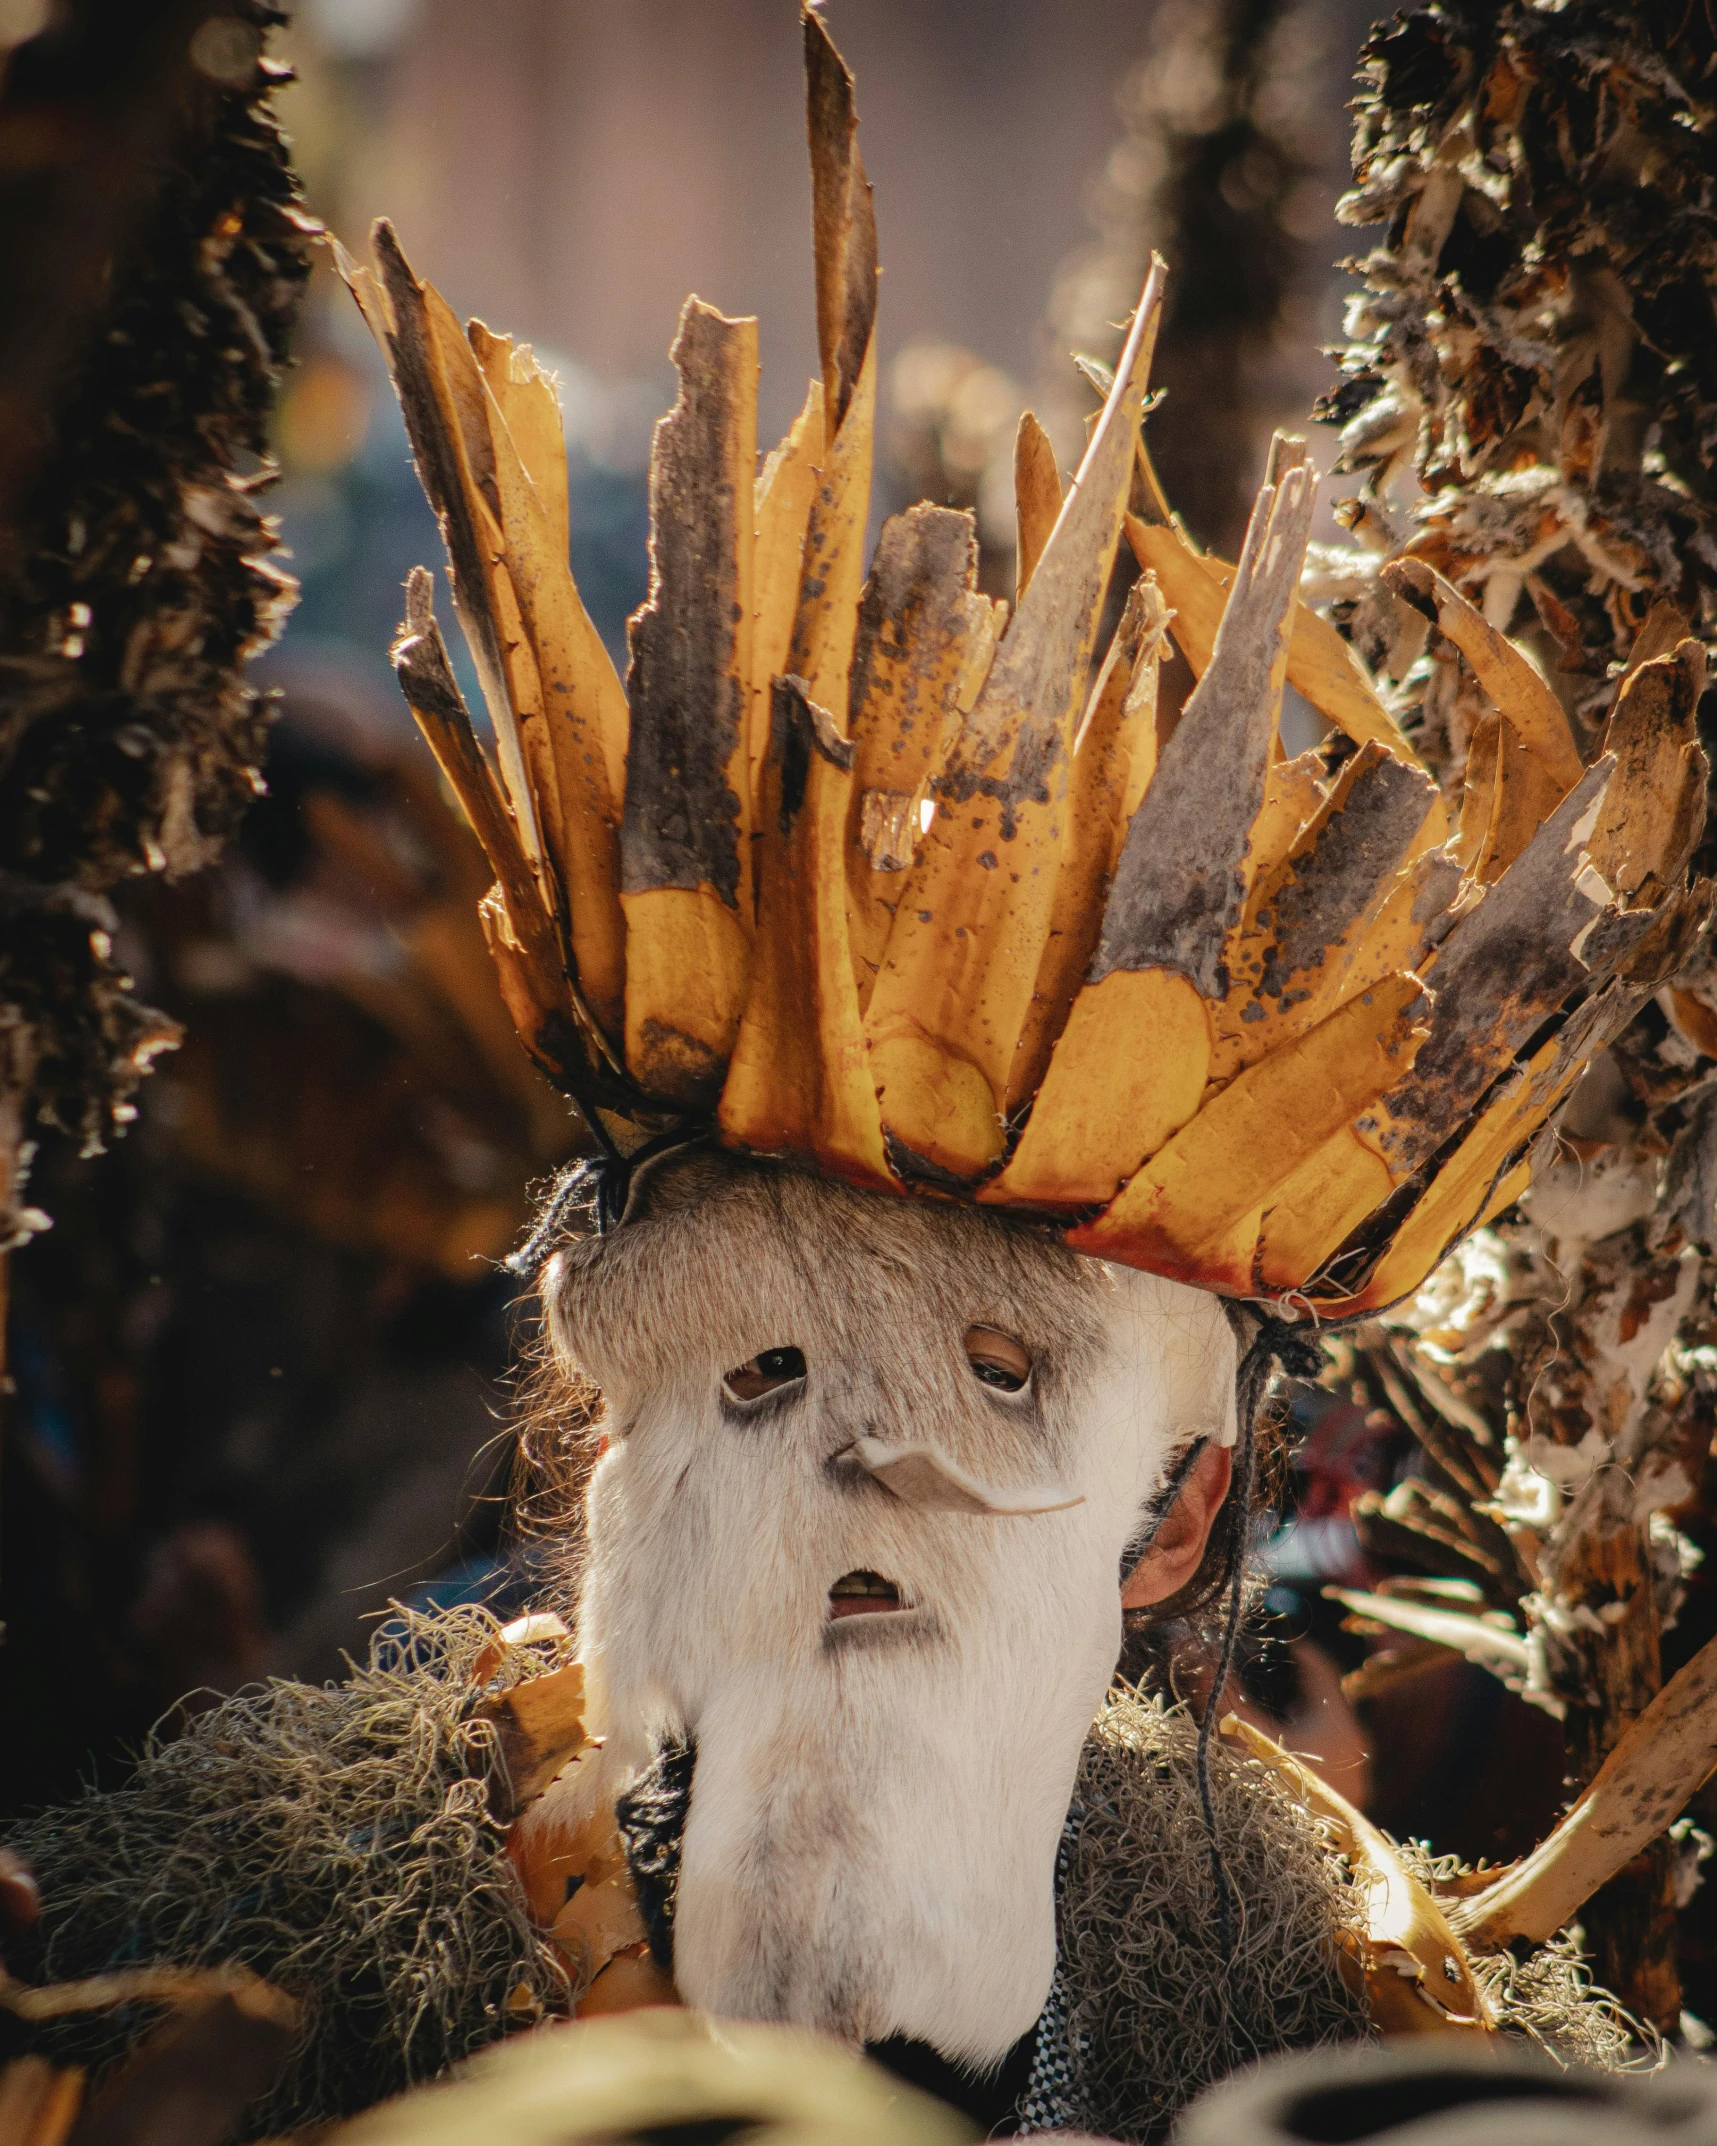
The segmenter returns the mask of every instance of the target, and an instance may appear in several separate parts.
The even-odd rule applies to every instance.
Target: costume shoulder
[[[33,1959],[19,1961],[31,1981],[63,1983],[121,1968],[242,1966],[297,2000],[303,2024],[291,2063],[247,2123],[281,2132],[347,2115],[440,2072],[476,2049],[568,2003],[567,1970],[531,1920],[492,1791],[494,1737],[475,1715],[476,1676],[498,1627],[482,1610],[455,1610],[429,1618],[400,1615],[377,1639],[369,1664],[335,1687],[279,1681],[222,1701],[170,1739],[158,1733],[126,1786],[41,1813],[8,1839],[37,1876],[43,1904]],[[159,2006],[131,2004],[74,2014],[36,2030],[43,2054],[99,2072],[147,2039],[163,2017]]]
[[[1095,1722],[1082,1752],[1059,1892],[1060,1973],[1073,2086],[1084,2127],[1121,2138],[1153,2138],[1201,2087],[1263,2053],[1370,2036],[1366,2005],[1341,1979],[1339,1943],[1355,1915],[1346,1870],[1312,1816],[1267,1771],[1215,1739],[1207,1770],[1217,1839],[1237,1907],[1233,1962],[1223,1962],[1213,1859],[1198,1784],[1196,1723],[1187,1715],[1118,1687]]]
[[[1117,1686],[1085,1741],[1058,1878],[1059,1967],[1040,2038],[1053,2032],[1056,2046],[1039,2050],[1038,2079],[1052,2082],[1037,2129],[1069,2125],[1121,2139],[1149,2142],[1166,2137],[1180,2109],[1212,2083],[1263,2057],[1288,2050],[1377,2039],[1368,2004],[1343,1956],[1354,1953],[1364,1911],[1352,1870],[1325,1827],[1280,1774],[1226,1738],[1212,1738],[1207,1760],[1211,1823],[1207,1822],[1199,1781],[1197,1725],[1188,1713]],[[1631,2043],[1615,2000],[1591,1983],[1575,1941],[1564,1936],[1517,1960],[1506,1952],[1474,1963],[1502,2032],[1552,2050],[1563,2060],[1610,2068],[1625,2063]],[[1458,1874],[1458,1866],[1408,1842],[1395,1850],[1420,1883],[1437,1886]],[[1224,1959],[1212,1838],[1235,1905],[1233,1956]]]

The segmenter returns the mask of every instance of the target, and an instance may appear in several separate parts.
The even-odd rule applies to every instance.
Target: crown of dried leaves
[[[1296,596],[1313,501],[1302,443],[1277,439],[1237,567],[1197,553],[1170,516],[1140,438],[1163,273],[1155,265],[1078,475],[1067,495],[1028,420],[1019,457],[1020,585],[1013,613],[977,594],[971,517],[924,504],[889,519],[864,577],[875,389],[876,244],[848,73],[816,17],[804,17],[821,376],[787,436],[756,471],[757,325],[688,299],[673,352],[681,389],[654,442],[650,598],[632,622],[624,686],[584,612],[569,571],[564,450],[555,395],[527,350],[455,317],[378,225],[376,270],[344,266],[388,358],[450,557],[454,596],[496,733],[498,775],[473,734],[418,570],[395,660],[409,702],[497,872],[483,917],[521,1037],[609,1143],[702,1124],[726,1143],[894,1192],[952,1196],[1052,1219],[1076,1248],[1244,1297],[1291,1298],[1327,1317],[1376,1308],[1411,1291],[1464,1231],[1524,1189],[1533,1150],[1584,1067],[1676,965],[1709,904],[1687,865],[1704,820],[1705,763],[1692,731],[1704,657],[1694,641],[1643,658],[1621,682],[1590,767],[1539,671],[1432,569],[1410,560],[1388,570],[1463,653],[1500,714],[1492,753],[1454,800],[1440,795],[1340,634]],[[1285,679],[1335,726],[1325,747],[1285,758],[1277,730]],[[1169,628],[1200,680],[1176,721],[1156,690]],[[1122,537],[1142,569],[1105,651],[1093,657]]]

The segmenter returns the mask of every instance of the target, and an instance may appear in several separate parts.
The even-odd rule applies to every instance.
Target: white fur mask
[[[604,1387],[610,1442],[592,1480],[580,1639],[606,1703],[611,1778],[675,1735],[697,1748],[675,1912],[675,1979],[686,2001],[720,2014],[803,2024],[863,2042],[903,2033],[979,2066],[999,2059],[1042,2009],[1054,1965],[1053,1869],[1079,1753],[1120,1649],[1120,1561],[1175,1452],[1194,1437],[1233,1438],[1234,1349],[1220,1306],[1193,1289],[1074,1256],[1044,1232],[967,1210],[860,1193],[784,1170],[702,1154],[658,1172],[636,1220],[558,1256],[546,1292],[556,1347]],[[977,1326],[1018,1338],[1033,1367],[1022,1392],[999,1391],[976,1376],[961,1337]],[[800,1351],[805,1375],[747,1403],[734,1401],[723,1377],[765,1351]],[[831,1615],[830,1587],[854,1573],[892,1582],[901,1606],[879,1614]]]

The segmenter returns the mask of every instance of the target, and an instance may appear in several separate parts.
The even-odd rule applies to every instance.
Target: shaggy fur
[[[1367,2012],[1338,1974],[1336,1939],[1355,1913],[1343,1866],[1310,1818],[1269,1771],[1220,1742],[1212,1750],[1210,1779],[1218,1833],[1239,1906],[1234,1960],[1226,1971],[1219,1947],[1206,1835],[1195,1775],[1196,1726],[1188,1715],[1119,1690],[1099,1714],[1084,1748],[1075,1793],[1084,1815],[1060,1910],[1074,2076],[1085,2128],[1130,2139],[1161,2139],[1181,2105],[1238,2066],[1275,2051],[1369,2036]]]
[[[247,2137],[287,2132],[368,2106],[567,2001],[566,1977],[534,1932],[485,1800],[488,1732],[469,1723],[469,1664],[494,1627],[480,1611],[417,1620],[344,1688],[276,1684],[201,1716],[177,1743],[157,1743],[130,1788],[45,1814],[14,1839],[44,1878],[44,1946],[29,1979],[70,1978],[116,1965],[244,1963],[305,2002],[305,2040],[273,2094],[249,2114]],[[1188,1716],[1118,1691],[1101,1710],[1078,1763],[1074,1848],[1064,1867],[1056,1908],[1072,2077],[1082,2129],[1153,2143],[1202,2086],[1260,2054],[1369,2035],[1364,2011],[1334,1972],[1336,1937],[1353,1910],[1342,1868],[1273,1775],[1219,1744],[1211,1768],[1217,1820],[1244,1913],[1232,1972],[1219,1959]],[[1625,2023],[1611,2000],[1589,1986],[1572,1946],[1561,1940],[1526,1960],[1480,1963],[1503,2023],[1570,2057],[1614,2068],[1628,2057]],[[35,2028],[36,2043],[67,2061],[100,2067],[136,2044],[159,2015],[138,2006]],[[659,1905],[672,1906],[676,1833],[658,1841]]]
[[[1212,1749],[1211,1782],[1219,1835],[1240,1909],[1235,1958],[1226,1974],[1216,1940],[1214,1906],[1194,1769],[1197,1731],[1188,1715],[1118,1688],[1096,1720],[1082,1756],[1076,1791],[1083,1817],[1059,1908],[1064,1977],[1069,1985],[1072,2070],[1084,2129],[1146,2143],[1166,2137],[1180,2108],[1211,2084],[1264,2055],[1372,2036],[1366,2009],[1338,1974],[1336,1940],[1356,1911],[1345,1867],[1275,1774],[1226,1744]],[[1531,2041],[1561,2061],[1612,2070],[1655,2061],[1651,2036],[1590,1978],[1576,1941],[1562,1935],[1520,1961],[1507,1954],[1475,1960],[1475,1973],[1504,2032]],[[1407,1842],[1402,1859],[1425,1881],[1459,1875],[1465,1866]]]
[[[1608,1991],[1593,1982],[1578,1936],[1565,1931],[1518,1959],[1509,1952],[1473,1957],[1473,1974],[1497,2018],[1509,2032],[1531,2042],[1559,2063],[1614,2070],[1654,2067],[1661,2059],[1661,2041],[1654,2028],[1630,2015]],[[1422,1842],[1397,1843],[1403,1863],[1427,1885],[1464,1875],[1468,1867],[1456,1856],[1435,1857]]]
[[[1053,1867],[1081,1747],[1119,1653],[1121,1556],[1174,1453],[1195,1436],[1232,1437],[1234,1348],[1221,1308],[1206,1294],[1078,1257],[1030,1226],[952,1207],[915,1206],[706,1151],[657,1169],[623,1228],[558,1253],[544,1291],[553,1339],[607,1394],[609,1446],[592,1479],[580,1639],[588,1669],[606,1692],[607,1793],[661,1741],[695,1741],[698,1761],[676,1909],[676,1974],[689,2001],[731,2016],[790,2021],[867,2042],[905,2033],[965,2062],[995,2061],[1038,2017],[1054,1966]],[[1055,1482],[1083,1495],[1074,1509],[1011,1518],[915,1508],[836,1456],[866,1434],[894,1444],[927,1441],[972,1475],[1004,1489]],[[971,1324],[995,1325],[1024,1342],[1036,1369],[1025,1393],[1001,1394],[974,1379],[960,1337]],[[723,1397],[722,1375],[761,1351],[792,1345],[808,1360],[803,1383],[741,1410]],[[908,1609],[830,1623],[826,1591],[852,1568],[893,1579]]]
[[[157,1733],[129,1786],[42,1814],[9,1837],[39,1877],[44,1909],[30,1980],[71,1980],[118,1965],[243,1963],[302,2001],[307,2015],[300,2049],[270,2098],[250,2115],[252,2136],[348,2115],[435,2073],[546,2009],[565,2009],[570,1994],[564,1970],[533,1928],[487,1799],[495,1732],[470,1718],[472,1661],[498,1628],[485,1612],[467,1608],[430,1619],[403,1617],[375,1644],[369,1666],[339,1688],[279,1682],[221,1703],[170,1742]],[[65,2061],[98,2066],[123,2053],[156,2023],[157,2012],[137,2007],[82,2015],[36,2030],[40,2046]]]

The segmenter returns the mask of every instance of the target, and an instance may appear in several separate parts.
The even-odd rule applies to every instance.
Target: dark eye
[[[765,1350],[724,1376],[722,1384],[730,1400],[749,1402],[803,1379],[806,1374],[805,1358],[797,1347],[785,1346]]]
[[[973,1373],[983,1383],[1000,1391],[1011,1393],[1020,1392],[1029,1381],[1033,1367],[1030,1354],[1018,1340],[996,1329],[984,1326],[972,1326],[963,1335],[963,1345]]]

